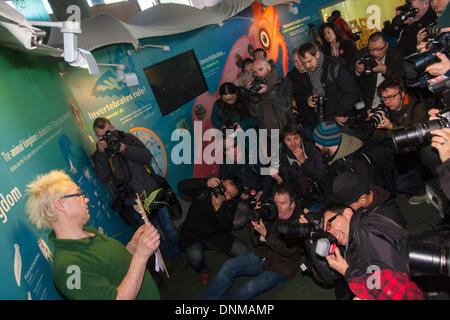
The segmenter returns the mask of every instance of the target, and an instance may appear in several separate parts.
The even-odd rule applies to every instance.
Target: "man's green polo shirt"
[[[125,277],[131,264],[132,256],[126,248],[118,241],[109,237],[99,234],[97,230],[86,225],[83,230],[96,235],[91,237],[77,240],[57,239],[53,230],[49,235],[49,240],[54,243],[54,248],[53,275],[56,286],[65,297],[69,299],[94,300],[112,300],[116,298],[117,294],[117,288]],[[140,300],[160,299],[159,291],[152,278],[149,272],[146,269],[140,290],[136,298]]]

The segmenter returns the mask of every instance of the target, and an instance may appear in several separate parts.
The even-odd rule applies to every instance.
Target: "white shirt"
[[[378,72],[377,75],[377,80],[375,90],[374,97],[371,108],[374,108],[378,106],[381,102],[380,98],[377,93],[377,89],[378,87],[385,79],[382,72]],[[385,61],[386,55],[379,61],[383,64],[385,64]]]

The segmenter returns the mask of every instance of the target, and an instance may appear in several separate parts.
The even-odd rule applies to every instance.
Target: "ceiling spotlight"
[[[294,7],[293,3],[290,3],[289,6],[289,12],[290,12],[294,15],[298,15],[299,11],[297,7]]]
[[[117,68],[116,69],[116,77],[117,81],[124,82],[128,87],[137,86],[139,83],[137,76],[135,73],[126,73],[124,72],[125,68],[124,64],[105,64],[99,63],[98,66],[113,67]]]
[[[30,24],[36,26],[53,27],[60,28],[63,34],[64,46],[64,53],[63,51],[64,60],[73,66],[78,67],[87,68],[90,74],[99,74],[99,70],[96,62],[94,57],[91,52],[80,48],[78,48],[77,38],[77,34],[81,34],[80,22],[76,21],[53,22],[49,21],[29,21]]]

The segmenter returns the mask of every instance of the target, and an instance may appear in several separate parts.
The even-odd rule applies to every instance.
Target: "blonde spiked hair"
[[[56,219],[54,207],[54,201],[58,198],[64,195],[67,190],[67,184],[73,182],[71,178],[63,170],[53,170],[46,174],[38,175],[34,181],[27,185],[26,190],[28,198],[25,209],[29,219],[29,221],[39,229],[51,228],[51,225]]]

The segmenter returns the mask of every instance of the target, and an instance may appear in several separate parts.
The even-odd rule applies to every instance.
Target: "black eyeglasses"
[[[81,190],[77,193],[66,195],[65,195],[59,198],[64,198],[77,197],[82,196],[80,197],[86,198],[86,194]]]
[[[338,215],[339,217],[339,214],[336,214],[336,215],[329,219],[326,224],[326,231],[329,232],[331,228],[331,223],[335,220]]]
[[[380,100],[384,102],[392,100],[398,95],[402,92],[399,90],[396,94],[389,96],[380,96]]]
[[[368,51],[371,52],[380,52],[386,47],[387,43],[388,42],[386,42],[383,47],[379,48],[368,48]]]

